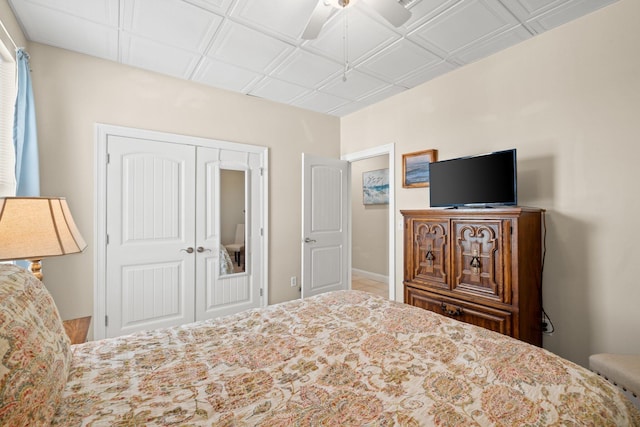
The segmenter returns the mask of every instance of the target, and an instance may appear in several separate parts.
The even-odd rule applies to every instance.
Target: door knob
[[[205,249],[204,247],[200,246],[195,250],[199,253],[208,252],[212,252],[212,250],[210,249]]]
[[[194,251],[195,250],[191,247],[189,247],[185,249],[182,249],[179,251],[183,251],[189,254],[193,253]]]
[[[304,240],[305,243],[316,243],[316,241],[317,240],[311,239],[308,237],[307,236]]]

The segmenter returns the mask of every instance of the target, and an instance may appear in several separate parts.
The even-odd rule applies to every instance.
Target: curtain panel
[[[14,130],[13,135],[15,148],[16,166],[16,177],[17,185],[16,196],[40,196],[39,175],[39,166],[35,108],[30,72],[29,55],[20,47],[16,52],[16,57],[18,73],[18,84],[14,115]]]

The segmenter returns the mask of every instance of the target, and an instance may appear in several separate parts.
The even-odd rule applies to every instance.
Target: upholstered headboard
[[[42,283],[29,272],[19,267],[0,263],[0,425],[48,425],[55,412],[67,380],[71,359],[70,341],[65,333],[59,313],[51,296]]]

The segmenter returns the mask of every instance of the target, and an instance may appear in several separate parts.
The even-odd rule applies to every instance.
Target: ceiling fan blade
[[[332,11],[332,7],[325,4],[324,0],[319,0],[317,4],[301,37],[303,39],[309,40],[317,38],[323,26],[327,20]]]
[[[408,10],[396,0],[363,0],[361,1],[375,10],[384,18],[396,27],[403,25],[412,15],[410,11]]]

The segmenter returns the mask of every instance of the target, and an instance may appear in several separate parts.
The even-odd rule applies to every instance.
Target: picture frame
[[[430,149],[409,153],[403,154],[403,160],[402,164],[403,172],[403,181],[402,186],[405,188],[412,188],[429,187],[429,163],[437,161],[437,149]]]
[[[389,168],[381,169],[363,172],[362,186],[363,190],[363,204],[368,205],[389,204]]]

